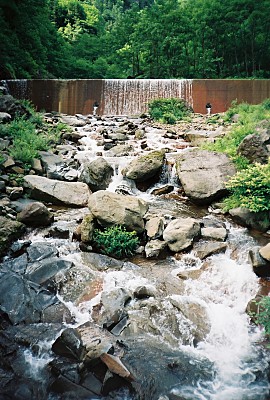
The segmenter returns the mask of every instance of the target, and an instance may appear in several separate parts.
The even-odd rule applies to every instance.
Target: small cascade
[[[254,400],[265,399],[270,387],[267,377],[267,370],[268,364],[267,355],[257,343],[262,339],[262,333],[259,328],[250,327],[249,318],[245,311],[248,301],[256,295],[258,288],[258,281],[247,261],[242,259],[243,249],[252,244],[244,229],[231,230],[231,244],[238,243],[238,249],[239,259],[230,259],[230,250],[225,254],[211,257],[210,266],[203,272],[198,280],[187,280],[185,285],[187,298],[195,299],[207,308],[208,317],[211,324],[211,329],[205,340],[199,343],[198,348],[188,347],[184,349],[191,355],[205,357],[214,363],[214,379],[210,382],[197,382],[196,386],[175,388],[171,392],[188,400],[241,400],[245,399]],[[189,270],[194,268],[195,262],[191,266],[181,262],[178,270]],[[258,370],[260,375],[260,382],[257,382]]]
[[[111,115],[115,114],[120,115],[136,115],[147,111],[148,102],[153,99],[162,98],[180,98],[186,100],[189,105],[193,108],[192,80],[186,79],[155,79],[151,80],[147,79],[106,79],[104,82],[103,100],[104,104],[104,115]],[[114,96],[116,92],[118,96]]]

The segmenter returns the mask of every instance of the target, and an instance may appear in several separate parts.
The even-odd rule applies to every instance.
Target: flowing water
[[[186,254],[179,260],[171,256],[159,261],[143,260],[134,258],[134,264],[128,263],[120,270],[104,271],[90,271],[104,283],[91,299],[74,304],[68,297],[67,293],[58,294],[59,299],[68,307],[74,318],[73,327],[93,320],[93,309],[100,301],[102,294],[123,288],[129,292],[134,292],[139,286],[146,286],[159,293],[158,313],[147,314],[148,306],[139,308],[137,301],[133,299],[128,305],[128,314],[143,321],[143,329],[138,329],[137,338],[133,331],[124,330],[120,338],[130,344],[130,351],[126,360],[141,381],[141,394],[132,395],[127,391],[121,391],[113,397],[103,397],[124,400],[138,399],[145,400],[269,400],[268,360],[269,356],[260,343],[263,339],[263,331],[258,327],[252,326],[246,311],[247,304],[257,294],[259,287],[258,279],[247,260],[248,250],[256,244],[256,240],[250,236],[246,229],[233,226],[226,222],[229,232],[227,253],[211,256],[206,263],[198,259],[192,251]],[[151,195],[151,189],[143,193],[131,186],[134,195],[142,197],[153,203],[152,208],[171,215],[186,214],[200,218],[207,215],[208,211],[204,209],[199,210],[170,198],[158,199]],[[87,267],[76,242],[49,238],[45,239],[43,233],[34,231],[29,237],[33,241],[45,240],[57,246],[61,255],[82,268]],[[194,304],[205,313],[205,322],[208,327],[201,340],[195,340],[193,326],[188,323],[175,305],[180,303],[185,305]],[[29,351],[25,351],[25,363],[31,366],[32,378],[38,381],[41,371],[53,356],[48,347],[40,344],[41,351],[34,355]],[[133,156],[125,158],[108,159],[115,171],[113,180],[108,190],[115,191],[124,180],[121,170]],[[77,155],[78,159],[93,158],[100,149],[90,134],[82,140],[83,149]],[[178,186],[174,165],[169,163],[164,168],[161,181],[156,185],[173,184],[176,190]],[[58,220],[76,220],[77,216],[70,211],[58,214]],[[189,279],[182,280],[177,276],[183,272],[191,274]],[[139,366],[133,362],[140,357]],[[166,157],[173,160],[173,152]],[[153,142],[155,135],[148,138]],[[191,272],[197,273],[195,279]],[[52,395],[49,399],[58,399]],[[156,149],[161,143],[156,142]],[[107,84],[114,85],[113,80]]]

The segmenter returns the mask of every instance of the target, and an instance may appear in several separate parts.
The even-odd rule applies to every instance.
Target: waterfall
[[[122,79],[106,79],[104,82],[103,98],[104,106],[104,115],[111,115],[115,114],[122,115],[133,115],[140,114],[147,111],[147,105],[150,100],[160,98],[180,98],[186,100],[189,105],[193,108],[192,80],[186,79],[155,79],[151,80],[147,79],[130,80]]]

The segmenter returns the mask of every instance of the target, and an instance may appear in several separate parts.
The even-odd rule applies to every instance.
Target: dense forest
[[[270,0],[114,0],[0,0],[0,79],[30,78],[194,78],[270,78]]]

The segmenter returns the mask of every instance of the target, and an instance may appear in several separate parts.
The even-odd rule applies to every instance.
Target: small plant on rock
[[[99,249],[101,253],[118,258],[122,258],[126,256],[130,256],[134,254],[136,249],[138,246],[139,240],[135,231],[128,232],[125,227],[117,225],[108,227],[103,230],[97,229],[94,230],[93,238],[93,242],[95,246]]]

